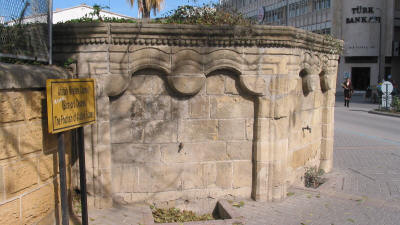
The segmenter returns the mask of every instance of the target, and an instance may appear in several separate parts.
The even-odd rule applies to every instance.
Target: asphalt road
[[[400,146],[400,118],[371,114],[367,111],[378,107],[378,105],[369,104],[361,98],[363,97],[356,96],[350,104],[350,108],[344,108],[342,99],[338,96],[335,109],[335,146],[346,146],[346,144],[351,144],[352,147],[362,147],[366,146],[368,147],[381,145],[386,147],[389,146]],[[353,143],[349,143],[347,139],[352,138],[354,138]],[[363,141],[359,142],[361,138]]]

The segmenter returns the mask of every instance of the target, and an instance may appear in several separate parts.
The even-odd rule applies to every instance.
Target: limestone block
[[[97,79],[97,80],[103,88],[104,89],[104,93],[108,96],[116,96],[122,93],[127,88],[130,83],[131,77],[129,76],[117,74],[112,74],[110,75],[105,75],[100,78],[102,79]]]
[[[107,66],[107,63],[104,61],[105,62],[86,61],[87,62],[82,61],[78,61],[77,68],[77,70],[80,76],[88,77],[90,76],[101,75],[105,75],[109,73]],[[115,71],[119,73],[121,71]]]
[[[97,154],[98,166],[99,169],[106,170],[110,170],[111,168],[111,160],[112,162],[111,150],[113,147],[114,146],[106,145],[97,145],[95,150]]]
[[[127,90],[127,92],[132,94],[135,95],[157,95],[166,94],[167,92],[166,87],[164,81],[161,77],[161,74],[155,74],[153,75],[136,75],[132,77],[132,80]]]
[[[125,94],[115,99],[110,102],[110,108],[111,120],[129,119],[130,118],[138,120],[140,120],[144,119],[144,115],[145,107],[142,98],[131,95]]]
[[[271,80],[269,86],[269,91],[271,94],[275,94],[279,95],[288,94],[289,90],[289,82],[292,79],[286,76],[276,76],[278,77],[271,78]]]
[[[315,103],[315,92],[312,92],[306,95],[301,98],[301,104],[300,109],[304,111],[309,110],[309,111],[313,109],[314,109]]]
[[[330,124],[323,124],[322,127],[322,137],[325,138],[332,138],[334,135],[334,124],[332,123],[328,123]]]
[[[258,116],[261,118],[280,118],[289,116],[289,111],[291,108],[289,102],[289,97],[278,98],[278,99],[273,100],[269,98],[265,97],[262,97],[258,99]]]
[[[25,95],[26,103],[26,119],[31,120],[31,119],[40,118],[44,115],[44,110],[43,110],[46,105],[44,92],[38,91],[28,91],[24,93]]]
[[[216,120],[186,120],[184,121],[183,121],[181,127],[179,128],[180,134],[179,133],[180,140],[189,142],[204,141],[208,141],[217,140],[218,136],[218,121]]]
[[[80,52],[78,55],[78,61],[87,62],[91,62],[108,63],[106,62],[110,60],[108,58],[108,54],[106,51],[100,52],[102,51],[93,51],[89,52]]]
[[[100,122],[99,120],[95,126],[98,130],[97,129],[98,134],[98,138],[97,143],[100,144],[107,144],[111,143],[110,128],[110,122],[108,121],[104,122]]]
[[[257,162],[255,166],[256,168],[256,174],[255,180],[253,183],[253,190],[252,197],[256,200],[269,200],[268,197],[268,189],[269,191],[268,184],[268,173],[269,169],[267,163],[263,163]]]
[[[240,85],[239,87],[239,82],[235,82],[238,80],[237,77],[231,76],[225,76],[225,94],[229,94],[238,95],[239,93]]]
[[[58,145],[57,134],[51,134],[48,132],[48,128],[47,126],[43,126],[43,151],[46,155],[47,154],[56,150]],[[66,137],[66,149],[68,149],[68,144],[70,144],[70,143]]]
[[[37,158],[32,158],[26,160],[15,163],[4,167],[4,172],[5,186],[7,197],[8,198],[12,197],[16,195],[21,191],[25,189],[29,188],[38,183],[37,162]]]
[[[39,170],[38,168],[39,177],[41,181],[45,181],[52,177],[56,176],[58,172],[58,163],[57,154],[55,151],[55,153],[47,155],[43,155],[39,157],[39,163],[38,161]]]
[[[216,163],[212,162],[208,163],[202,163],[202,172],[201,177],[203,184],[204,188],[206,188],[211,189],[216,187],[216,183],[218,182],[217,173],[217,167]]]
[[[216,177],[216,186],[223,189],[232,189],[233,176],[232,172],[233,170],[233,166],[231,162],[219,162],[217,163],[216,164],[216,168],[217,172]]]
[[[325,124],[332,123],[334,120],[334,107],[329,107],[327,108],[323,108],[322,113],[322,123]]]
[[[246,139],[249,140],[253,140],[254,126],[254,119],[246,119]]]
[[[285,117],[287,118],[269,119],[271,118],[259,119],[256,122],[257,136],[257,140],[266,141],[273,139],[273,140],[277,140],[286,139],[289,135],[289,118]]]
[[[3,169],[3,167],[0,167],[0,202],[2,202],[6,199],[4,199],[5,195],[4,184]]]
[[[253,143],[250,141],[242,141],[240,142],[228,142],[227,145],[227,153],[229,158],[233,160],[250,160],[252,159],[252,155]]]
[[[185,119],[189,118],[189,101],[188,101],[184,98],[171,98],[171,116],[172,120],[176,120]]]
[[[252,165],[251,161],[239,161],[233,163],[233,188],[247,187],[251,187],[252,183]]]
[[[289,135],[289,148],[291,151],[295,151],[299,149],[303,144],[303,135],[301,131],[297,130],[295,131],[291,131]]]
[[[146,124],[144,134],[145,132],[144,138],[144,142],[147,143],[167,143],[176,142],[177,140],[177,121],[157,120],[153,121],[151,121]]]
[[[254,103],[250,100],[237,96],[212,96],[210,100],[211,104],[211,118],[223,119],[246,118],[254,118]]]
[[[127,164],[122,164],[114,165],[113,163],[112,172],[112,183],[114,192],[123,192],[127,193],[132,192],[136,192],[138,191],[139,179],[139,168],[135,166]]]
[[[183,185],[183,190],[194,189],[201,189],[205,187],[203,180],[204,179],[210,175],[206,174],[203,174],[203,165],[201,164],[186,164],[183,166],[182,181]]]
[[[184,171],[184,167],[183,164],[172,164],[168,165],[160,164],[149,163],[139,168],[139,192],[154,192],[169,191],[182,190],[182,175]]]
[[[113,163],[118,164],[132,164],[140,162],[146,163],[147,162],[160,162],[161,158],[160,145],[148,144],[114,144],[112,148],[112,159]]]
[[[235,120],[219,120],[218,123],[218,139],[221,140],[244,140],[245,138],[246,133],[245,126],[245,120],[241,120],[237,119]]]
[[[168,76],[168,82],[173,89],[174,90],[180,94],[185,95],[194,95],[198,93],[201,90],[205,83],[206,79],[203,75],[193,75],[191,76]]]
[[[131,142],[135,143],[139,143],[143,142],[144,134],[144,130],[146,123],[144,122],[132,122],[132,121],[128,119],[123,119],[125,120],[119,120],[111,121],[111,142],[114,143],[127,143]]]
[[[17,156],[19,152],[18,144],[19,140],[19,131],[18,127],[12,126],[8,126],[4,127],[0,127],[0,160],[3,159],[11,158]]]
[[[307,151],[311,151],[311,148],[303,148],[299,150],[293,152],[293,156],[291,164],[290,162],[291,167],[295,169],[304,166],[306,163],[306,153]]]
[[[23,93],[19,92],[1,92],[0,95],[0,123],[18,121],[24,120],[25,116],[25,101]]]
[[[163,159],[162,160],[167,163],[177,163],[194,162],[215,161],[219,161],[228,160],[229,158],[226,151],[226,144],[223,142],[203,142],[199,143],[182,143],[182,148],[180,148],[178,143],[168,144],[164,144],[160,147]]]
[[[323,137],[321,144],[321,159],[324,160],[329,160],[333,158],[333,139],[324,139]]]
[[[314,95],[314,108],[319,108],[324,105],[325,97],[324,99],[324,94],[322,92],[318,91],[316,91]]]
[[[240,78],[241,87],[245,90],[254,95],[265,95],[267,92],[267,82],[265,78],[260,76],[255,76],[245,75],[241,75]]]
[[[209,100],[208,96],[195,96],[189,100],[189,112],[190,118],[202,119],[206,119],[209,118],[210,113],[209,110]]]
[[[110,52],[109,55],[109,59],[110,63],[128,63],[129,61],[129,55],[125,52]]]
[[[325,93],[325,99],[324,106],[327,107],[334,107],[335,105],[335,101],[336,97],[334,92],[333,91],[329,91]]]
[[[102,205],[105,204],[109,204],[107,198],[111,198],[112,192],[112,169],[111,167],[109,168],[98,170],[100,171],[101,181],[101,197],[105,198],[100,201],[102,201]],[[109,205],[108,207],[110,207]]]
[[[110,119],[110,105],[111,105],[109,97],[108,96],[106,97],[101,97],[96,99],[97,109],[96,115],[98,121],[109,121]]]
[[[42,187],[22,197],[22,220],[23,224],[33,224],[39,221],[43,218],[47,216],[54,208],[57,204],[54,191],[54,188],[52,184],[47,185]]]
[[[299,75],[297,74],[294,76],[289,76],[288,85],[288,92],[291,93],[289,92],[294,92],[301,91],[301,85],[298,84],[301,84],[301,78],[297,76]]]
[[[0,204],[0,224],[5,225],[15,225],[20,224],[20,200],[19,198],[2,204]]]
[[[26,122],[26,126],[22,128],[21,126],[20,131],[20,153],[23,154],[27,154],[32,152],[39,151],[43,149],[43,136],[42,121],[34,121],[30,122]]]
[[[145,111],[144,112],[144,119],[161,120],[167,120],[171,119],[171,97],[164,95],[161,95],[157,96],[145,97],[143,102],[144,102]],[[133,119],[138,119],[135,117],[133,117]]]

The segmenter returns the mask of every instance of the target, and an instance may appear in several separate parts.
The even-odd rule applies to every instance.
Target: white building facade
[[[73,19],[77,19],[85,17],[92,17],[91,13],[92,14],[94,10],[93,7],[89,6],[85,4],[82,4],[77,6],[69,8],[63,9],[56,9],[53,13],[53,23],[55,24],[65,22]],[[110,18],[126,19],[130,19],[134,20],[135,18],[119,14],[105,10],[101,10],[99,15],[103,18],[107,17]],[[93,18],[96,19],[98,17],[93,15]]]
[[[276,25],[288,25],[322,34],[328,34],[334,37],[345,41],[345,45],[344,50],[340,59],[338,79],[338,84],[343,82],[345,76],[351,76],[354,88],[361,91],[366,89],[370,86],[375,86],[383,79],[387,79],[389,74],[396,83],[400,83],[400,61],[399,52],[400,30],[400,0],[221,0],[220,2],[223,6],[234,9],[246,16],[254,19],[261,24]],[[341,86],[337,84],[339,93],[341,90]]]

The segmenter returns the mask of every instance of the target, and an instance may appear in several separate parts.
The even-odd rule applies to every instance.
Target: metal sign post
[[[68,199],[67,197],[66,178],[66,171],[65,154],[65,150],[64,133],[59,133],[58,136],[58,147],[59,167],[60,180],[61,198],[62,219],[62,224],[64,225],[68,225],[69,223]]]
[[[87,197],[86,192],[87,194],[86,181],[85,161],[84,140],[84,129],[84,127],[77,128],[78,138],[79,164],[80,176],[81,200],[82,220],[82,225],[88,225],[88,218],[87,201]]]
[[[82,214],[82,225],[88,225],[87,195],[85,163],[84,138],[84,133],[83,126],[96,123],[95,90],[94,79],[51,79],[46,81],[47,99],[48,123],[48,129],[50,133],[58,133],[58,149],[59,163],[60,181],[61,197],[62,219],[62,225],[69,225],[69,215],[67,191],[66,178],[65,148],[64,135],[64,131],[75,129],[78,137],[77,146],[79,158],[80,181]]]

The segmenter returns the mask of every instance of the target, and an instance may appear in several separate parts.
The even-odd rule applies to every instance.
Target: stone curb
[[[400,114],[391,113],[385,112],[381,112],[373,110],[369,110],[371,111],[368,111],[368,113],[373,114],[381,115],[385,116],[396,117],[400,118]]]

